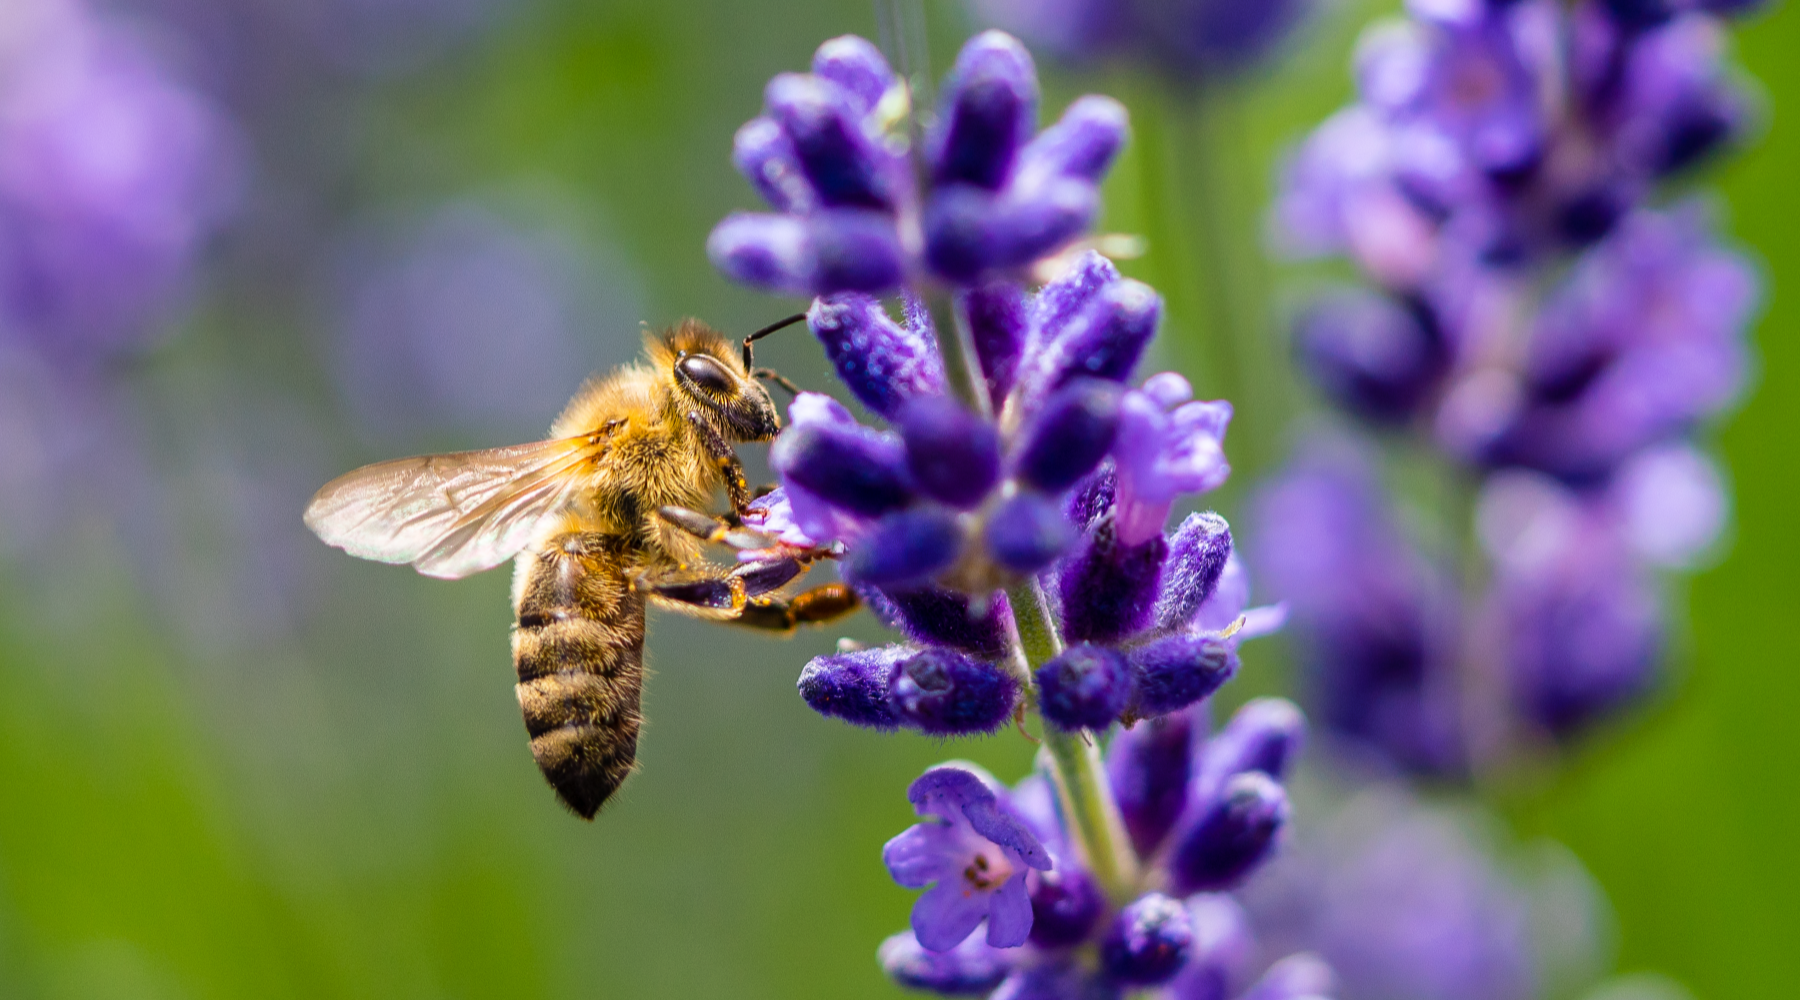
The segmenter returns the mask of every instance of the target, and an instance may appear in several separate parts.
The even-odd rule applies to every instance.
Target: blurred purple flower
[[[1291,609],[1306,670],[1306,682],[1320,723],[1332,732],[1377,750],[1399,765],[1429,772],[1456,773],[1465,765],[1457,668],[1460,609],[1453,582],[1412,547],[1395,523],[1380,484],[1365,455],[1344,441],[1316,441],[1257,497],[1250,549],[1259,576]]]
[[[450,426],[497,439],[529,439],[542,434],[541,419],[572,392],[583,373],[634,348],[642,309],[636,279],[606,253],[589,253],[554,231],[521,227],[479,204],[456,202],[415,220],[369,224],[346,240],[334,273],[338,303],[336,373],[351,411],[365,432],[386,439],[415,440],[430,429]],[[602,331],[606,340],[591,346],[589,331]]]
[[[1702,212],[1692,207],[1669,214],[1642,212],[1633,215],[1606,241],[1589,252],[1545,304],[1531,333],[1518,407],[1476,457],[1500,464],[1520,464],[1577,480],[1601,478],[1635,450],[1691,428],[1729,405],[1741,390],[1747,365],[1746,328],[1757,298],[1757,281],[1749,263],[1713,242]]]
[[[24,34],[12,41],[0,74],[0,334],[31,346],[58,365],[97,366],[154,336],[191,282],[197,258],[235,199],[242,159],[233,127],[211,100],[170,75],[141,36],[80,6],[25,0],[24,10],[8,15]]]
[[[1323,956],[1336,973],[1344,1000],[1532,1000],[1557,972],[1556,961],[1591,962],[1603,909],[1586,875],[1566,852],[1557,852],[1553,864],[1502,864],[1491,855],[1490,839],[1472,816],[1422,807],[1395,788],[1377,786],[1360,793],[1332,813],[1316,816],[1302,836],[1243,896],[1265,943],[1279,951],[1306,948]],[[1563,928],[1564,940],[1546,941],[1534,937],[1533,926]]]
[[[1165,70],[1186,76],[1219,77],[1240,74],[1266,59],[1313,9],[1313,0],[1271,0],[1265,3],[1235,3],[1230,0],[975,0],[973,5],[981,16],[1066,60],[1089,62],[1116,56],[1121,61],[1148,58]]]

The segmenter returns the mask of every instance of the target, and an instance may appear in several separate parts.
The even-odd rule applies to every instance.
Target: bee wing
[[[584,436],[486,450],[405,458],[362,467],[326,484],[312,499],[304,515],[305,524],[327,543],[358,557],[388,563],[408,563],[427,576],[454,579],[497,566],[530,544],[542,521],[562,510],[585,478],[578,473],[606,451],[606,439]]]

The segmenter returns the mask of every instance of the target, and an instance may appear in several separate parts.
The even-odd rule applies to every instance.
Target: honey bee
[[[778,413],[760,378],[793,385],[753,363],[752,342],[803,317],[796,315],[745,338],[739,359],[724,336],[694,319],[645,338],[645,359],[586,382],[553,424],[549,440],[503,448],[407,458],[364,466],[325,485],[311,500],[303,519],[323,541],[362,559],[409,564],[427,576],[456,579],[514,560],[512,645],[520,701],[534,759],[561,800],[580,817],[591,819],[634,769],[639,733],[646,604],[781,633],[848,614],[859,602],[849,587],[833,582],[785,597],[786,587],[831,550],[787,545],[742,527],[753,497],[733,445],[771,440],[780,428]],[[733,566],[703,560],[704,544],[719,542],[745,552]],[[725,519],[699,512],[721,486],[732,510]]]

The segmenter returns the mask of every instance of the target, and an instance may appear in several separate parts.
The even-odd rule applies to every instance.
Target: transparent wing
[[[499,565],[530,544],[544,519],[562,510],[608,444],[603,437],[583,436],[486,450],[405,458],[366,466],[330,482],[313,497],[304,515],[305,524],[327,543],[363,559],[412,565],[423,574],[452,580]]]

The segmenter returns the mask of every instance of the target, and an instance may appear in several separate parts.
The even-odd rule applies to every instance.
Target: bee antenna
[[[744,366],[747,371],[754,368],[752,343],[786,327],[793,325],[806,319],[806,313],[802,312],[792,315],[760,329],[747,336],[743,342],[743,358]]]

